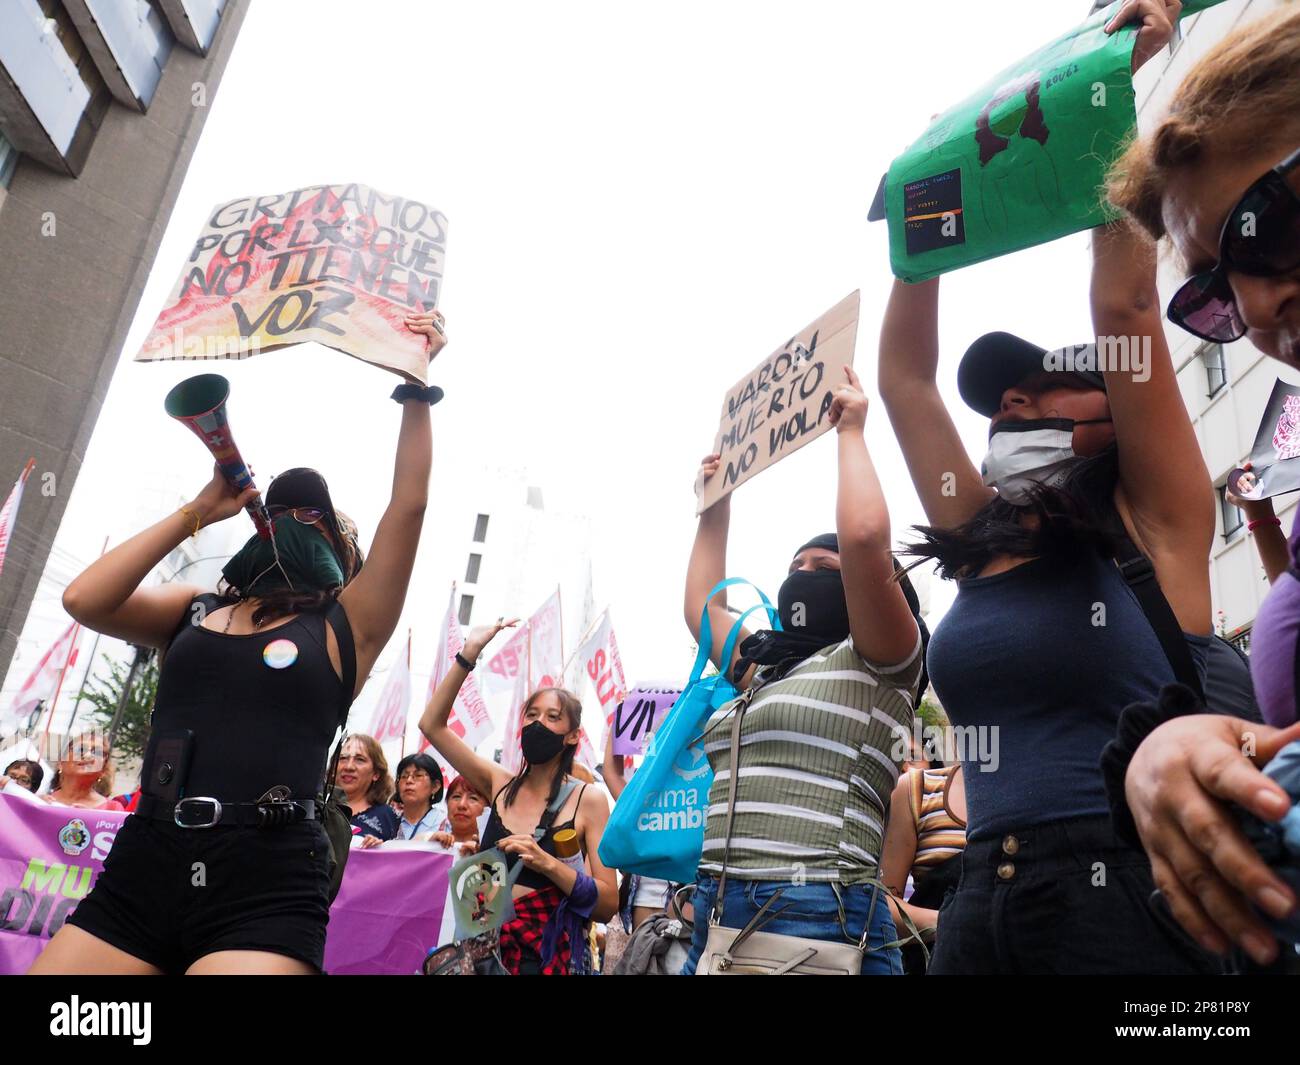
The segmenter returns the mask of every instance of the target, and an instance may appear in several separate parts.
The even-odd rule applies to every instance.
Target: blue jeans
[[[877,892],[873,909],[873,886],[810,882],[797,887],[788,881],[747,881],[728,877],[721,924],[729,928],[743,928],[779,888],[784,890],[767,917],[774,911],[782,911],[759,926],[759,931],[834,942],[859,942],[870,920],[870,931],[860,973],[864,975],[900,975],[904,972],[898,947],[881,948],[898,938],[884,891]],[[682,975],[694,975],[706,943],[710,913],[717,895],[718,880],[711,876],[700,875],[692,901],[695,916],[694,937]]]

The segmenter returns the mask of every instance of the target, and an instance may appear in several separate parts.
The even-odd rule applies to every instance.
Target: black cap
[[[959,393],[968,406],[986,417],[992,417],[1000,409],[1003,393],[1035,373],[1049,372],[1082,381],[1096,389],[1105,390],[1104,376],[1093,369],[1057,369],[1052,367],[1096,366],[1095,344],[1079,345],[1050,351],[1006,332],[991,332],[977,339],[965,352],[958,369],[957,381]]]
[[[267,506],[310,507],[322,510],[329,515],[330,524],[341,540],[351,547],[353,555],[351,570],[347,575],[349,580],[362,568],[364,557],[359,544],[357,529],[351,520],[337,510],[332,501],[326,481],[318,471],[310,468],[293,468],[278,475],[272,480],[264,499]]]

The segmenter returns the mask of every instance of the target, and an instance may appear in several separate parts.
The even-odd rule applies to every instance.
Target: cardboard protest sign
[[[426,338],[405,328],[405,314],[436,309],[443,276],[447,219],[428,205],[359,185],[310,186],[283,194],[240,198],[213,208],[165,306],[135,359],[139,360],[238,358],[312,340],[424,384],[427,373]]]
[[[618,755],[638,755],[643,753],[650,737],[681,694],[681,689],[644,687],[636,687],[615,708],[614,719],[614,753]]]
[[[888,218],[891,266],[896,277],[914,282],[1109,222],[1116,215],[1104,202],[1105,173],[1137,122],[1130,64],[1137,30],[1131,26],[1107,36],[1103,29],[1120,9],[1116,0],[1074,28],[992,77],[971,95],[938,116],[920,138],[891,164],[869,218]],[[1221,0],[1188,0],[1182,7],[1183,18]]]
[[[1284,383],[1278,379],[1265,409],[1250,455],[1254,484],[1242,492],[1238,479],[1245,471],[1236,468],[1229,476],[1228,487],[1236,494],[1245,499],[1260,500],[1300,489],[1300,387]]]
[[[737,486],[832,428],[828,417],[835,389],[846,381],[843,368],[853,364],[859,309],[859,292],[854,292],[791,338],[729,389],[723,404],[721,419],[713,450],[722,457],[718,472],[697,487],[697,513],[702,513]]]

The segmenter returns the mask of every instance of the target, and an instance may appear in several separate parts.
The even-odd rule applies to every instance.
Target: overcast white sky
[[[252,4],[179,196],[59,535],[53,576],[66,581],[109,535],[115,543],[136,531],[131,482],[176,479],[199,490],[212,462],[195,440],[162,413],[162,397],[178,379],[215,368],[232,380],[231,419],[244,452],[261,472],[311,464],[327,474],[337,503],[356,517],[368,542],[387,497],[399,409],[387,399],[393,376],[313,344],[218,366],[130,361],[162,305],[211,205],[240,196],[353,180],[436,205],[450,220],[443,304],[451,342],[432,370],[449,395],[435,410],[434,524],[441,499],[494,466],[524,467],[550,508],[591,517],[596,604],[611,603],[629,679],[682,677],[690,663],[679,595],[694,527],[692,483],[699,458],[711,447],[724,390],[786,338],[857,287],[863,290],[856,365],[872,396],[867,439],[883,478],[897,535],[923,518],[874,389],[878,325],[890,282],[884,227],[865,218],[882,171],[929,121],[998,70],[1086,17],[1086,0],[1039,0],[1031,4],[828,2],[466,3],[277,0]],[[952,275],[944,280],[941,380],[971,454],[982,455],[986,422],[959,405],[954,384],[956,361],[973,338],[1003,328],[1052,347],[1088,337],[1086,238],[1078,236]],[[835,446],[823,438],[739,489],[733,505],[731,573],[752,578],[774,596],[794,546],[834,524]],[[58,580],[46,581],[0,699],[5,703],[62,626]],[[462,551],[422,564],[437,575],[407,596],[415,643],[433,643],[449,580],[465,563]],[[487,605],[486,614],[527,612],[535,603]],[[933,604],[941,612],[952,591],[935,583]]]

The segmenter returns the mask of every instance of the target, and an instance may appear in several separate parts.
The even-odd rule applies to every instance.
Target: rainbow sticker
[[[264,663],[269,667],[275,669],[284,669],[294,664],[298,656],[298,649],[295,643],[287,639],[277,639],[267,644],[264,649],[263,654]]]

